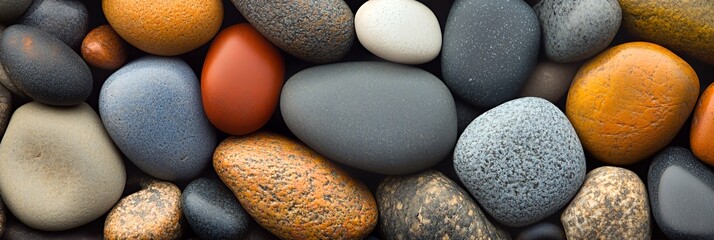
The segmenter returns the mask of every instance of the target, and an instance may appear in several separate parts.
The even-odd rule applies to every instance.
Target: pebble
[[[268,122],[277,106],[281,89],[283,85],[285,66],[279,52],[274,46],[249,24],[244,23],[231,26],[221,31],[214,40],[205,59],[201,80],[201,90],[204,108],[208,117],[212,124],[222,131],[234,135],[245,135],[256,131]]]
[[[555,103],[559,102],[567,93],[578,69],[579,64],[575,63],[559,63],[548,61],[543,61],[538,63],[522,91],[520,96],[524,96],[540,97]]]
[[[577,131],[585,149],[596,159],[609,164],[622,165],[632,164],[650,157],[663,148],[674,138],[686,121],[695,106],[699,92],[699,81],[696,73],[686,62],[670,51],[658,45],[645,42],[630,42],[610,48],[583,65],[574,79],[569,91],[565,109],[568,117]]]
[[[617,0],[542,0],[533,7],[535,12],[538,16],[541,25],[545,55],[550,59],[557,62],[573,62],[587,59],[607,48],[619,30],[622,17],[622,12]]]
[[[712,204],[714,200],[714,170],[698,161],[690,151],[680,147],[670,147],[655,156],[648,173],[648,187],[653,216],[661,230],[671,239],[714,239],[714,208]]]
[[[191,182],[184,190],[182,197],[183,212],[190,226],[199,237],[203,239],[241,239],[247,232],[252,219],[245,211],[233,194],[220,180],[211,178],[199,178]]]
[[[516,240],[566,240],[566,236],[562,227],[551,223],[539,223],[534,225],[530,226],[521,232],[517,235]]]
[[[282,91],[280,105],[282,115],[291,132],[316,151],[335,161],[357,168],[381,174],[394,175],[416,172],[433,166],[446,158],[452,150],[457,137],[457,119],[454,100],[446,86],[438,78],[419,68],[383,62],[346,62],[309,68],[294,75],[287,81]]]
[[[428,7],[416,0],[371,0],[364,3],[357,11],[355,17],[355,30],[359,41],[365,48],[378,57],[398,63],[409,64],[423,64],[436,58],[441,51],[442,37],[441,30],[438,20],[434,14]]]
[[[553,214],[562,208],[576,194],[584,179],[586,170],[585,156],[575,131],[564,114],[553,104],[544,99],[531,97],[526,97],[507,102],[482,114],[471,123],[460,137],[454,151],[454,165],[458,176],[480,205],[497,221],[508,226],[520,227],[532,224]]]
[[[120,36],[129,43],[141,50],[154,55],[171,56],[183,54],[200,47],[210,41],[219,30],[223,20],[223,5],[221,0],[183,0],[161,1],[108,0],[103,0],[102,5],[103,11],[109,23]]]
[[[125,185],[125,171],[121,154],[114,145],[105,130],[99,117],[90,106],[84,103],[70,107],[54,107],[35,102],[31,102],[22,106],[15,111],[0,145],[0,188],[5,205],[20,221],[33,228],[50,231],[66,230],[86,224],[102,216],[119,200]]]
[[[29,98],[29,97],[16,87],[13,81],[11,80],[2,64],[2,62],[0,59],[0,84],[3,86],[13,94],[21,98],[25,99]],[[2,37],[2,34],[5,28],[6,27],[0,24],[0,37]]]
[[[597,168],[588,173],[584,184],[570,204],[561,215],[561,221],[563,225],[568,239],[650,239],[651,235],[650,228],[650,210],[645,186],[638,176],[633,172],[623,168],[607,166]]]
[[[6,22],[6,23],[10,22],[16,18],[20,17],[27,9],[33,1],[31,0],[0,0],[0,22]]]
[[[78,45],[84,37],[88,30],[89,18],[87,9],[81,1],[77,0],[34,0],[25,13],[18,21],[21,24],[35,27],[48,33],[61,40],[69,46],[73,47]]]
[[[696,157],[703,162],[714,167],[714,143],[710,140],[714,138],[714,118],[711,117],[714,115],[714,101],[712,97],[714,94],[714,85],[709,85],[700,97],[697,105],[695,108],[691,124],[690,137],[690,143],[691,149]]]
[[[530,6],[521,0],[504,0],[500,1],[484,0],[456,0],[452,7],[445,27],[441,60],[443,79],[454,95],[479,108],[491,108],[517,97],[537,62],[540,40],[540,31],[538,19]]]
[[[191,179],[196,176],[208,165],[216,144],[216,135],[202,108],[199,81],[189,66],[182,59],[150,56],[132,61],[111,75],[103,85],[99,97],[99,112],[110,136],[130,161],[143,171],[156,178],[167,180],[180,180]]]
[[[351,48],[355,37],[354,22],[354,14],[344,0],[330,0],[314,1],[310,0],[274,1],[231,0],[234,5],[251,24],[264,36],[281,49],[302,60],[317,63],[324,63],[336,61],[345,56]]]
[[[375,227],[378,215],[376,201],[366,186],[352,178],[337,166],[307,147],[298,142],[273,133],[261,132],[242,137],[230,137],[222,142],[216,149],[213,160],[213,166],[221,179],[235,195],[247,212],[261,225],[281,239],[360,239],[366,237]]]
[[[82,42],[81,47],[81,55],[88,64],[95,67],[107,70],[116,70],[125,64],[127,57],[127,50],[123,39],[108,25],[103,25],[94,29],[88,33]]]
[[[3,136],[7,128],[10,118],[12,114],[13,110],[12,104],[13,104],[11,93],[4,87],[0,85],[0,137]]]

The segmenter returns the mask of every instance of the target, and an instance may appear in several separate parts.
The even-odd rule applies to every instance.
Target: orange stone
[[[222,131],[234,135],[244,135],[255,131],[262,127],[270,118],[275,110],[283,83],[284,73],[284,63],[277,49],[265,38],[249,24],[244,23],[231,26],[223,30],[217,35],[208,52],[204,63],[201,80],[202,95],[204,108],[208,117],[212,124]]]
[[[126,62],[127,54],[127,50],[124,44],[124,40],[108,25],[102,25],[89,32],[84,39],[81,46],[81,54],[85,61],[92,66],[103,69],[110,70],[115,70],[122,66]]]
[[[610,164],[621,165],[632,164],[653,155],[667,145],[675,136],[686,121],[696,103],[699,91],[699,80],[694,70],[683,60],[667,49],[655,44],[644,42],[631,42],[612,47],[584,64],[579,70],[570,88],[566,105],[566,114],[573,125],[585,149],[597,159]]]
[[[712,98],[714,95],[714,84],[708,86],[702,95],[695,109],[690,132],[690,142],[691,148],[695,156],[701,161],[709,165],[714,166],[714,99]]]

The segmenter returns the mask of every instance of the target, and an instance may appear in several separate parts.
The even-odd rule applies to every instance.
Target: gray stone
[[[528,97],[510,101],[488,111],[475,119],[467,128],[458,140],[454,153],[454,164],[458,176],[477,201],[494,219],[508,226],[524,226],[534,223],[551,215],[563,207],[577,192],[585,177],[586,165],[583,149],[575,131],[565,115],[556,106],[544,99]]]
[[[15,86],[14,82],[11,80],[2,64],[2,61],[0,61],[0,84],[2,85],[13,94],[25,99],[28,99],[29,97]],[[2,38],[2,34],[6,26],[0,25],[0,38]]]
[[[0,0],[0,22],[9,22],[22,15],[30,5],[32,2],[32,0]]]
[[[301,71],[290,78],[284,86],[281,97],[281,111],[287,125],[294,134],[313,149],[330,159],[350,166],[382,174],[401,174],[419,171],[435,165],[446,158],[452,150],[457,137],[457,120],[454,100],[447,88],[440,80],[431,74],[418,68],[391,63],[377,62],[349,62],[314,67]]]
[[[218,179],[212,178],[199,178],[191,182],[185,189],[182,195],[182,206],[185,218],[187,219],[189,224],[196,234],[203,239],[240,239],[248,232],[248,228],[252,221],[251,217],[247,214],[231,191]]]
[[[522,91],[521,96],[541,97],[554,103],[559,101],[568,91],[571,84],[578,69],[579,64],[571,63],[559,63],[547,61],[543,61],[538,63]]]
[[[22,24],[35,27],[53,35],[64,42],[71,47],[75,47],[82,41],[88,30],[89,18],[88,12],[83,3],[77,0],[34,0],[23,16],[18,22]]]

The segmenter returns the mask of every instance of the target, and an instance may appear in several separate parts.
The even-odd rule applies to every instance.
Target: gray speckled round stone
[[[543,61],[538,63],[521,93],[521,96],[530,96],[543,98],[552,102],[558,102],[567,93],[577,71],[579,64],[573,63],[559,63],[547,61]]]
[[[714,239],[714,171],[700,161],[687,149],[679,147],[673,147],[664,150],[655,157],[650,167],[648,175],[648,187],[651,206],[655,221],[662,231],[671,239]]]
[[[189,66],[183,61],[177,58],[168,58],[151,56],[138,59],[124,66],[109,77],[102,87],[99,98],[99,111],[107,130],[116,144],[126,156],[132,162],[143,171],[154,177],[167,180],[191,179],[200,173],[211,160],[214,148],[217,144],[215,133],[204,112],[201,101],[199,81]]]
[[[320,63],[333,62],[345,56],[351,48],[355,37],[354,22],[354,15],[348,5],[342,0],[323,0],[319,1],[307,0],[277,1],[231,0],[235,6],[250,23],[264,36],[281,49],[300,59],[311,62]]]
[[[30,5],[32,2],[32,0],[0,0],[0,22],[9,22],[22,15]]]
[[[541,25],[545,55],[550,59],[557,62],[573,62],[587,59],[604,50],[614,38],[619,29],[622,17],[622,12],[617,0],[542,0],[533,7],[540,21]]]
[[[88,30],[89,17],[88,12],[83,3],[77,0],[34,0],[33,2],[18,22],[21,24],[32,26],[51,34],[64,42],[71,47],[77,46],[82,41]]]
[[[419,171],[435,165],[446,158],[452,150],[457,137],[457,120],[454,100],[446,86],[437,78],[428,72],[415,67],[383,62],[349,62],[314,67],[301,71],[290,78],[283,88],[280,102],[282,115],[289,129],[301,140],[313,149],[330,159],[353,167],[382,174],[401,174]]]
[[[196,234],[203,239],[240,239],[246,233],[251,222],[251,218],[244,210],[233,194],[220,180],[212,178],[199,178],[191,182],[185,189],[182,195],[183,212],[189,224]]]
[[[540,42],[540,30],[538,20],[531,7],[521,0],[458,0],[453,3],[445,28],[442,52],[442,69],[444,81],[455,95],[469,103],[481,108],[490,108],[517,97],[535,65],[537,61]]]
[[[583,149],[574,129],[563,112],[550,102],[540,98],[527,97],[510,101],[488,111],[475,119],[459,138],[454,151],[454,164],[458,176],[477,201],[494,219],[508,226],[525,226],[536,222],[558,211],[576,194],[585,177],[586,165]]]

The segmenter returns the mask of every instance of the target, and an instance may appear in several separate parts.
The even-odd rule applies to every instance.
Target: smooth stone
[[[470,123],[477,117],[483,113],[483,111],[476,109],[467,103],[457,99],[454,99],[456,108],[457,116],[457,121],[458,135],[460,136]]]
[[[566,95],[578,69],[579,64],[571,63],[559,63],[547,61],[543,61],[538,63],[522,91],[520,96],[524,96],[540,97],[555,103],[559,101]]]
[[[542,0],[533,7],[540,21],[545,55],[551,60],[558,62],[574,62],[587,59],[607,48],[619,30],[622,17],[622,12],[617,0]]]
[[[0,145],[0,191],[8,209],[23,223],[33,228],[50,231],[66,230],[86,224],[102,216],[119,200],[125,185],[125,171],[121,154],[116,148],[105,130],[99,117],[90,106],[84,103],[70,107],[54,107],[34,102],[22,106],[15,111]]]
[[[161,1],[108,0],[102,0],[102,6],[103,12],[108,22],[121,37],[129,43],[141,50],[154,55],[171,56],[183,54],[196,49],[209,42],[219,30],[223,20],[224,11],[222,1],[218,0],[183,0]]]
[[[104,239],[108,240],[125,239],[179,239],[182,234],[182,229],[184,224],[181,220],[182,216],[181,193],[180,189],[170,182],[154,181],[147,184],[140,190],[125,197],[119,201],[109,213],[104,224]]]
[[[282,239],[361,239],[367,236],[375,227],[378,215],[376,202],[367,187],[334,164],[299,142],[273,133],[260,132],[243,137],[230,137],[222,142],[216,149],[213,160],[213,165],[220,178],[231,190],[244,208],[261,226]]]
[[[81,42],[88,30],[89,20],[88,10],[82,2],[77,0],[34,0],[23,16],[19,19],[18,23],[21,24],[35,27],[48,33],[61,40],[69,46],[72,47],[76,46]]]
[[[286,83],[282,91],[280,106],[282,115],[289,129],[306,144],[329,159],[357,168],[381,174],[394,175],[416,172],[433,166],[447,157],[451,152],[457,137],[457,119],[454,100],[444,83],[428,72],[415,67],[383,62],[347,62],[314,67],[306,69],[292,76]]]
[[[27,9],[33,1],[31,0],[0,0],[0,22],[9,22],[21,16]]]
[[[650,210],[645,185],[635,173],[623,168],[607,166],[594,169],[588,173],[584,184],[578,193],[561,215],[561,221],[564,227],[567,239],[650,239],[651,235]]]
[[[264,36],[279,48],[298,58],[309,62],[322,63],[337,61],[346,55],[351,48],[355,37],[354,24],[354,16],[348,5],[342,0],[327,0],[315,1],[309,0],[277,1],[230,0],[233,4],[247,20],[254,27]]]
[[[689,150],[679,147],[670,147],[655,156],[648,172],[648,187],[653,216],[659,227],[670,239],[714,239],[714,217],[714,208],[712,204],[714,200],[714,170],[697,160]]]
[[[15,86],[14,81],[11,80],[2,64],[2,62],[0,59],[0,85],[2,85],[3,86],[13,94],[19,97],[25,99],[30,98]],[[0,24],[0,38],[2,38],[2,34],[5,28],[6,27]]]
[[[88,64],[95,67],[107,70],[116,70],[125,64],[127,57],[127,47],[126,47],[123,39],[108,25],[102,25],[90,31],[83,40],[81,46],[81,55]]]
[[[416,0],[371,0],[364,3],[357,11],[355,17],[355,30],[359,41],[365,48],[378,57],[394,62],[408,64],[420,64],[428,62],[436,58],[441,51],[442,37],[441,30],[438,20],[434,14],[428,7]]]
[[[203,239],[241,239],[247,232],[252,219],[245,211],[232,193],[220,180],[211,178],[199,178],[191,182],[184,190],[182,197],[182,205],[184,215],[191,227],[198,236]]]
[[[610,48],[581,66],[569,90],[565,108],[566,114],[575,128],[585,149],[597,160],[610,164],[619,165],[632,164],[652,156],[667,145],[678,133],[695,106],[699,92],[699,80],[696,73],[689,64],[667,49],[653,43],[641,42],[630,42]]]
[[[212,124],[222,131],[234,135],[245,135],[258,130],[268,122],[275,111],[284,79],[285,66],[279,51],[274,46],[248,23],[234,25],[223,30],[216,36],[206,56],[201,77],[201,91],[204,108],[208,118]]]
[[[519,227],[531,224],[550,216],[565,206],[577,192],[584,180],[586,171],[585,155],[577,135],[567,118],[557,107],[545,99],[530,97],[525,97],[507,102],[482,114],[471,123],[460,137],[454,151],[454,165],[458,176],[483,209],[497,221],[505,225]]]
[[[50,105],[67,106],[79,104],[90,96],[93,85],[92,73],[89,68],[79,55],[63,42],[53,36],[33,27],[17,24],[5,29],[0,40],[0,61],[5,68],[7,74],[17,88],[36,101]]]
[[[711,166],[714,166],[714,143],[710,140],[714,139],[714,113],[714,102],[713,98],[714,94],[714,85],[710,84],[699,98],[698,103],[695,108],[691,124],[689,143],[692,151],[697,158],[703,162]]]
[[[521,0],[505,0],[501,1],[483,0],[456,0],[452,7],[445,27],[441,60],[442,71],[445,83],[454,94],[463,100],[479,108],[491,108],[517,97],[537,62],[540,43],[540,31],[538,19],[530,6]]]
[[[3,136],[7,128],[10,118],[12,114],[13,110],[12,103],[13,105],[11,93],[4,87],[0,85],[0,137]]]
[[[379,211],[379,228],[384,239],[499,239],[498,229],[492,225],[473,199],[453,181],[440,172],[432,170],[428,170],[417,174],[398,176],[390,176],[386,178],[379,184],[376,195]]]
[[[554,224],[550,223],[540,223],[529,227],[524,230],[517,235],[516,240],[566,240],[566,237],[563,228]]]

